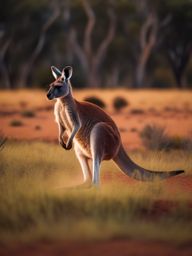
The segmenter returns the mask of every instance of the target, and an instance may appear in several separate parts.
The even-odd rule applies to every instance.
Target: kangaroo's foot
[[[86,189],[94,187],[91,181],[92,180],[87,180],[85,181],[81,184],[76,185],[72,186],[60,187],[56,187],[54,190],[54,191],[59,192],[65,191],[71,189]]]
[[[91,180],[88,180],[83,183],[73,187],[70,188],[74,189],[88,189],[92,187],[93,186]]]

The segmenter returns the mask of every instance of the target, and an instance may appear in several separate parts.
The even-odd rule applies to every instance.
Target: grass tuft
[[[91,103],[92,103],[102,108],[105,108],[106,106],[106,105],[102,100],[95,96],[90,96],[88,97],[87,97],[83,100]]]

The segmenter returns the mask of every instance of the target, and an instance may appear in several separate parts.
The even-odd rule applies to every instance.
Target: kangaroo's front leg
[[[59,123],[58,122],[59,132],[59,144],[66,150],[70,150],[72,147],[72,145],[67,147],[66,144],[66,140],[65,133],[66,129]]]
[[[69,137],[67,142],[66,143],[66,147],[67,149],[71,149],[72,147],[72,143],[75,136],[79,130],[80,128],[80,124],[75,124],[75,125],[70,136]]]
[[[68,148],[71,148],[72,147],[72,143],[75,136],[81,127],[81,124],[78,114],[73,112],[69,111],[69,115],[71,120],[72,126],[72,130],[71,135],[70,135],[66,144],[67,149]]]

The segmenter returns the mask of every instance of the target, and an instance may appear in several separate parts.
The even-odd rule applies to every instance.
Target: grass
[[[105,173],[110,172],[114,180],[102,183],[100,189],[55,189],[58,187],[68,187],[82,182],[80,171],[80,167],[72,151],[66,153],[59,145],[33,142],[8,142],[0,154],[0,242],[13,241],[23,241],[43,239],[88,240],[98,239],[125,238],[148,239],[167,241],[178,243],[183,243],[191,241],[192,219],[192,210],[189,206],[190,195],[183,193],[182,195],[177,193],[171,194],[165,187],[162,182],[146,183],[138,182],[127,184],[118,182],[115,178],[116,173],[118,170],[112,162],[104,162],[102,166],[101,174],[101,179],[103,182]],[[131,153],[131,157],[140,164],[147,168],[166,170],[178,168],[187,170],[187,174],[191,174],[192,158],[190,152],[172,152],[166,153],[162,152],[158,153],[150,152],[147,154],[139,152]],[[176,207],[171,208],[166,212],[154,214],[157,208],[153,206],[158,202],[163,200],[170,201],[176,203]]]

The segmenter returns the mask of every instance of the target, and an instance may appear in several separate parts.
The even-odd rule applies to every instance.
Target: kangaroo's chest
[[[75,136],[74,140],[73,141],[76,146],[87,156],[89,157],[90,155],[90,133],[92,128],[92,124],[90,120],[84,120],[84,118],[80,115],[79,117],[81,121],[81,125],[82,125],[80,129]],[[61,103],[56,102],[54,112],[55,117],[55,121],[60,125],[64,127],[68,135],[69,136],[70,136],[73,129],[74,125],[72,121],[73,111],[74,110],[63,106],[59,104]]]
[[[70,111],[69,111],[58,103],[56,103],[55,106],[54,113],[55,117],[55,121],[59,124],[63,126],[67,131],[71,132],[72,128],[72,123],[70,115]]]

